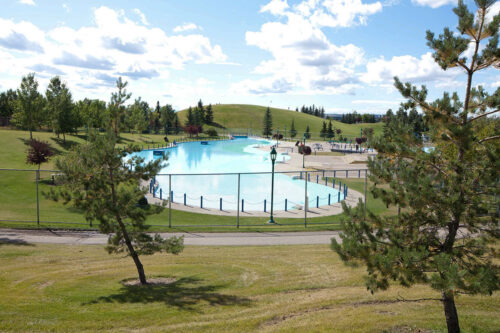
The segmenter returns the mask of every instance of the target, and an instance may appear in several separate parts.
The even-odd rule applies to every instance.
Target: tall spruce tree
[[[185,124],[185,126],[188,126],[195,125],[195,118],[193,112],[192,107],[189,107],[188,110],[187,116]]]
[[[164,252],[178,254],[183,250],[183,238],[173,237],[164,240],[159,234],[151,235],[145,232],[150,228],[144,223],[148,214],[160,211],[154,207],[141,207],[138,203],[144,197],[146,190],[140,187],[141,181],[151,180],[159,171],[163,163],[162,159],[144,163],[144,159],[136,156],[130,158],[131,153],[139,151],[139,147],[129,147],[125,149],[118,149],[116,145],[117,141],[114,133],[109,132],[103,135],[93,134],[88,143],[83,144],[56,161],[56,165],[63,175],[63,186],[56,189],[52,188],[46,195],[56,201],[60,199],[82,210],[87,221],[99,221],[99,230],[104,234],[109,235],[106,248],[109,253],[124,253],[132,258],[136,266],[140,283],[147,284],[146,276],[139,255],[150,255],[157,252]]]
[[[311,136],[310,132],[310,128],[308,124],[306,127],[306,129],[304,135],[306,139],[309,139]]]
[[[432,32],[427,32],[427,44],[434,52],[434,60],[445,70],[456,67],[463,69],[466,75],[464,101],[456,94],[444,93],[442,97],[432,102],[427,101],[427,91],[425,87],[418,88],[395,78],[395,86],[406,100],[405,106],[417,106],[424,112],[434,149],[428,153],[423,151],[421,139],[412,133],[412,128],[402,122],[391,122],[383,139],[371,140],[378,153],[377,157],[369,163],[370,177],[374,184],[371,191],[374,196],[381,198],[386,205],[400,207],[401,211],[397,217],[377,216],[369,212],[365,218],[362,203],[353,209],[343,206],[348,218],[342,222],[342,245],[332,238],[332,247],[346,263],[363,262],[368,269],[367,286],[372,292],[389,288],[390,279],[408,287],[420,283],[427,284],[439,292],[449,332],[460,332],[460,326],[454,299],[461,294],[490,294],[500,288],[499,267],[493,260],[497,255],[494,245],[500,235],[498,224],[500,154],[499,127],[494,125],[495,120],[487,117],[500,111],[500,87],[491,95],[481,87],[473,87],[472,81],[474,74],[489,67],[500,65],[500,50],[498,46],[498,32],[500,16],[497,12],[491,21],[485,20],[494,0],[475,0],[477,10],[475,15],[459,0],[454,12],[458,17],[458,34],[446,29],[437,39]],[[466,51],[472,45],[472,58],[466,59]]]
[[[331,139],[332,138],[336,135],[335,134],[332,124],[331,120],[330,118],[328,125],[327,134],[327,138]]]
[[[272,136],[272,117],[271,112],[269,107],[267,107],[264,118],[263,123],[263,135],[267,137],[269,137],[271,134]]]
[[[33,138],[32,132],[41,126],[46,121],[44,109],[45,101],[44,97],[38,92],[38,83],[33,72],[27,75],[28,76],[23,77],[20,87],[17,91],[17,99],[15,102],[14,113],[12,119],[13,123],[17,126],[29,130],[31,141]]]
[[[214,121],[214,116],[212,106],[213,105],[209,104],[206,109],[205,118],[205,123],[208,124],[212,124]]]
[[[294,120],[292,118],[292,121],[290,131],[290,137],[293,138],[297,135],[297,131],[294,124]]]
[[[325,138],[327,135],[327,126],[325,121],[323,121],[322,124],[322,128],[320,132],[320,136],[321,138]]]

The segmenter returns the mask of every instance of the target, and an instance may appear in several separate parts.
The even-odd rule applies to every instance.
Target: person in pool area
[[[168,137],[166,135],[164,138],[165,143],[168,143],[169,141]]]

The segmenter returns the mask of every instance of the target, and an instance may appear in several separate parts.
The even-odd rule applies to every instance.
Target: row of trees
[[[30,131],[30,139],[34,130],[45,128],[50,129],[58,136],[62,135],[64,140],[66,134],[76,132],[78,128],[86,126],[87,130],[93,129],[102,130],[112,128],[115,134],[124,131],[143,133],[155,133],[176,134],[182,130],[177,114],[170,104],[160,106],[159,101],[154,109],[139,97],[132,104],[124,105],[131,97],[131,93],[126,92],[127,83],[120,78],[116,81],[116,91],[112,93],[109,103],[96,99],[86,99],[74,102],[70,91],[66,84],[57,76],[52,78],[44,94],[40,93],[38,89],[39,84],[33,72],[22,78],[20,87],[16,90],[9,90],[0,94],[0,116],[3,124],[11,123],[16,127]]]
[[[416,107],[408,107],[408,105],[402,105],[394,115],[393,110],[389,109],[386,113],[384,119],[385,124],[384,131],[386,134],[390,124],[396,122],[409,126],[410,130],[417,136],[421,136],[423,133],[428,131],[429,129],[424,119],[424,115],[417,112]]]
[[[316,116],[318,117],[325,118],[325,112],[324,107],[316,107],[314,104],[310,106],[306,106],[304,105],[300,108],[300,112]],[[299,110],[298,106],[296,109],[297,113]]]
[[[197,104],[197,105],[194,109],[190,106],[187,112],[187,118],[185,124],[185,130],[191,135],[196,135],[203,132],[203,124],[212,125],[214,122],[214,116],[213,112],[212,105],[204,106],[202,100],[200,99]]]
[[[381,118],[376,116],[375,114],[370,114],[366,113],[364,114],[360,114],[355,111],[353,111],[355,112],[342,114],[341,119],[340,117],[340,122],[349,124],[362,123],[374,123],[379,122]]]

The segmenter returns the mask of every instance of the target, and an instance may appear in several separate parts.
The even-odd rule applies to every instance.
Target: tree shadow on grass
[[[161,302],[168,306],[173,306],[184,310],[195,311],[194,306],[201,302],[206,302],[212,306],[227,306],[236,305],[251,306],[251,300],[247,298],[233,295],[220,294],[216,291],[224,287],[221,285],[200,285],[204,280],[194,277],[184,277],[168,284],[134,285],[126,285],[122,286],[118,293],[107,296],[102,296],[88,303],[82,305],[102,303],[142,303],[144,304],[157,302]]]
[[[34,246],[34,245],[21,239],[13,239],[5,237],[0,237],[0,246],[5,245],[11,245],[30,246]]]

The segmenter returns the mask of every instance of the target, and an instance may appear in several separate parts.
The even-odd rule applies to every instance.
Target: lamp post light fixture
[[[274,147],[273,147],[270,153],[270,156],[272,164],[272,179],[271,198],[271,205],[270,220],[267,222],[272,224],[276,223],[273,218],[273,209],[274,189],[274,167],[277,156],[277,153]]]

